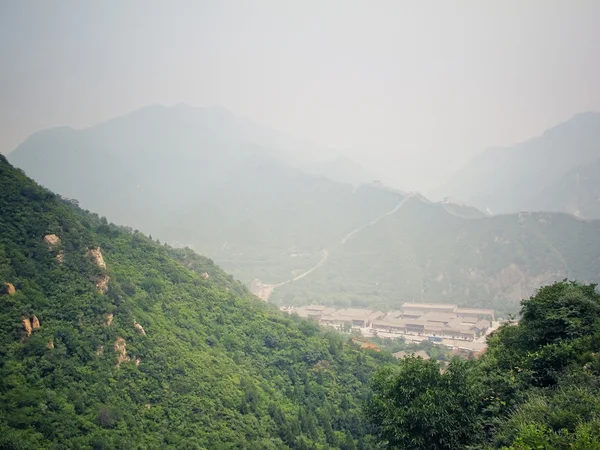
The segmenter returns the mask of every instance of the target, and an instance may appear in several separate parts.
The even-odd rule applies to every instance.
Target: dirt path
[[[317,263],[317,264],[308,270],[288,280],[275,284],[265,284],[259,283],[259,291],[253,293],[263,300],[267,302],[274,289],[298,280],[307,276],[323,265],[329,257],[329,251],[324,248],[322,257]],[[353,236],[364,229],[374,225],[385,218],[390,216],[397,212],[407,201],[415,195],[415,193],[410,193],[405,197],[391,210],[379,216],[370,222],[362,225],[351,231],[340,241],[339,245],[344,245]]]

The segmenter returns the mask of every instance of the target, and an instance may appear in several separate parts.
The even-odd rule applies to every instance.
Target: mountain
[[[451,196],[466,200],[482,210],[497,214],[533,210],[549,204],[540,199],[546,189],[550,189],[576,167],[592,164],[600,158],[600,113],[589,112],[578,115],[546,131],[542,135],[521,143],[503,148],[493,148],[472,159],[467,165],[431,194],[435,197]],[[584,211],[588,209],[586,204],[569,204],[572,210]],[[583,202],[593,193],[582,193],[580,196]],[[587,218],[600,218],[593,215]],[[584,189],[583,185],[577,189]]]
[[[158,236],[175,245],[189,246],[209,255],[246,283],[257,277],[280,281],[311,266],[320,258],[321,250],[349,230],[391,208],[398,200],[395,194],[372,187],[356,189],[351,185],[338,183],[320,175],[311,175],[297,168],[309,163],[292,161],[292,155],[316,153],[320,149],[236,116],[220,108],[194,108],[182,104],[170,108],[154,105],[84,130],[76,130],[66,127],[41,131],[33,135],[7,156],[9,160],[41,184],[64,196],[77,199],[82,207],[93,210],[109,219]],[[357,169],[349,160],[340,159],[328,169],[321,167],[323,173],[342,167]]]
[[[575,215],[579,217],[600,219],[600,180],[598,176],[600,172],[600,158],[594,162],[582,165],[572,169],[556,182],[542,191],[534,201],[536,210],[560,211]]]
[[[328,161],[308,163],[304,167],[305,171],[312,174],[324,176],[338,182],[351,184],[356,186],[372,182],[374,177],[369,172],[346,156],[339,156]]]
[[[567,277],[592,282],[600,280],[600,221],[588,222],[563,213],[527,213],[489,217],[463,214],[448,210],[445,203],[433,203],[418,194],[411,194],[390,214],[364,228],[330,250],[327,261],[308,276],[275,289],[272,301],[284,304],[298,304],[312,301],[349,306],[370,306],[378,308],[395,308],[404,301],[447,302],[465,306],[492,307],[503,313],[516,311],[520,300],[533,294],[538,287]]]
[[[0,385],[0,448],[143,448],[286,449],[375,447],[359,407],[369,394],[365,381],[376,368],[393,363],[390,353],[363,351],[337,334],[321,332],[313,323],[285,315],[249,294],[248,290],[208,259],[191,252],[162,245],[129,228],[120,227],[83,210],[34,183],[0,156]]]

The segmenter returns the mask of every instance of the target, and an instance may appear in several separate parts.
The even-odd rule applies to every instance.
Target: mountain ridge
[[[558,181],[570,170],[580,165],[589,164],[600,157],[600,113],[591,111],[578,114],[546,130],[536,137],[505,147],[493,147],[476,156],[451,178],[433,192],[434,196],[454,196],[470,202],[482,210],[490,209],[493,214],[502,213],[517,212],[536,208],[536,199],[542,191]]]

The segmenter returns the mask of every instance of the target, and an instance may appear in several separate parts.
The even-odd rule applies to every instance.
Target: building
[[[455,312],[457,316],[466,319],[475,319],[486,318],[495,321],[494,313],[493,309],[464,308],[456,308]]]
[[[338,309],[322,305],[309,305],[298,307],[292,307],[281,309],[291,314],[297,314],[301,317],[317,320],[319,323],[337,328],[371,328],[378,331],[405,335],[407,340],[412,336],[419,340],[430,338],[455,339],[466,341],[473,341],[478,338],[485,335],[492,325],[490,319],[494,319],[494,311],[490,309],[464,308],[459,308],[455,305],[449,304],[421,303],[404,303],[401,309],[385,313],[369,309],[349,308]]]
[[[437,312],[441,312],[452,313],[456,310],[457,306],[456,305],[448,304],[424,303],[404,303],[401,308],[404,314],[416,313]]]
[[[385,316],[384,312],[364,309],[350,308],[344,308],[321,316],[320,322],[327,325],[338,326],[348,325],[352,327],[356,327],[365,328],[370,326],[373,321]]]
[[[432,311],[418,313],[415,309],[409,308],[408,313],[399,315],[397,312],[387,314],[383,319],[373,320],[371,327],[377,330],[393,333],[412,334],[435,337],[442,337],[456,339],[472,340],[484,334],[491,325],[491,321],[484,319],[464,318],[459,316],[455,313]]]

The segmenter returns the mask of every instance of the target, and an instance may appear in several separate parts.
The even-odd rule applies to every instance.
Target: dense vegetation
[[[552,450],[600,450],[600,297],[595,286],[564,281],[540,289],[536,295],[522,302],[522,317],[518,324],[505,324],[488,339],[488,351],[479,360],[467,362],[454,359],[443,373],[436,362],[406,357],[398,368],[383,368],[373,379],[374,395],[368,406],[369,417],[377,427],[377,433],[388,448],[424,450],[482,449],[531,450],[537,449]]]
[[[350,449],[373,448],[375,444],[360,407],[369,396],[367,381],[376,369],[395,362],[389,353],[360,350],[350,339],[322,331],[311,322],[287,316],[250,295],[246,288],[205,258],[187,250],[175,250],[145,237],[140,232],[110,224],[104,219],[79,209],[31,181],[0,157],[0,449],[96,448],[259,449],[291,448],[302,449]],[[100,247],[107,268],[99,267],[88,251]],[[109,276],[105,294],[95,284]],[[54,233],[61,241],[51,244],[42,238]],[[23,319],[33,326],[29,336]]]

